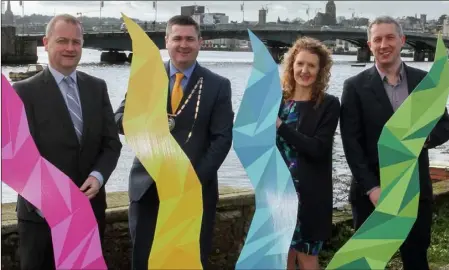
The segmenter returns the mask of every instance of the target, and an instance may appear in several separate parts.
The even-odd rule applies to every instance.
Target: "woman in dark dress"
[[[288,258],[288,269],[294,269],[297,261],[301,270],[308,269],[319,269],[318,255],[322,247],[324,241],[330,237],[332,226],[333,193],[332,182],[332,150],[333,140],[339,117],[340,103],[338,98],[325,93],[328,87],[332,62],[331,55],[328,49],[320,42],[314,39],[305,37],[298,39],[288,52],[283,64],[284,71],[282,77],[283,99],[276,124],[277,128],[277,146],[291,173],[299,200],[299,205],[296,229],[294,233]]]

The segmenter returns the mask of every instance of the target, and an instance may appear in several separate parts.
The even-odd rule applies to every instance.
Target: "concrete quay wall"
[[[38,58],[37,53],[37,41],[31,40],[25,40],[21,38],[16,36],[16,27],[12,26],[1,26],[1,59],[2,65],[7,64],[32,64],[37,63]]]

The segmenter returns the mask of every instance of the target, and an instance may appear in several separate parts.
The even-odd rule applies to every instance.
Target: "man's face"
[[[78,64],[82,54],[82,46],[83,40],[81,28],[80,26],[63,20],[58,20],[55,24],[53,29],[48,37],[44,37],[43,42],[45,49],[48,53],[49,61],[53,68],[54,68],[65,75],[69,74],[75,70]]]
[[[185,69],[191,66],[196,60],[198,54],[201,47],[202,40],[199,38],[194,26],[173,25],[171,28],[171,33],[165,38],[166,42],[166,47],[170,56],[171,61],[173,62],[176,67],[180,68]]]
[[[368,44],[378,64],[384,66],[390,66],[397,62],[400,57],[401,50],[405,43],[405,36],[400,36],[396,28],[395,24],[380,23],[382,24],[374,24],[371,29],[371,36]]]

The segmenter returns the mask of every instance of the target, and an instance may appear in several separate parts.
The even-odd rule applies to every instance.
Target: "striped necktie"
[[[83,128],[83,124],[81,106],[77,98],[75,93],[76,89],[75,87],[75,83],[71,77],[66,77],[62,80],[65,84],[67,90],[66,95],[67,99],[67,105],[74,127],[75,131],[79,141],[81,141],[82,132]]]

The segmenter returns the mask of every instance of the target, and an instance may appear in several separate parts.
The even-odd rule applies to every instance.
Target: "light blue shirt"
[[[49,65],[48,64],[49,70],[53,76],[58,86],[67,105],[67,90],[63,80],[65,76],[53,68]],[[81,105],[79,94],[79,90],[77,85],[77,81],[76,70],[69,75],[73,81],[74,83],[74,88],[76,89],[75,93],[77,101]],[[100,186],[103,186],[104,180],[104,179],[101,173],[97,171],[92,171],[89,176],[92,176],[99,180]]]
[[[170,94],[171,92],[176,79],[176,73],[180,72],[184,74],[184,76],[181,82],[181,85],[184,93],[186,91],[186,87],[193,72],[196,66],[196,62],[190,67],[182,72],[183,71],[180,71],[173,65],[171,61],[169,61],[169,72],[170,76],[169,87]]]

